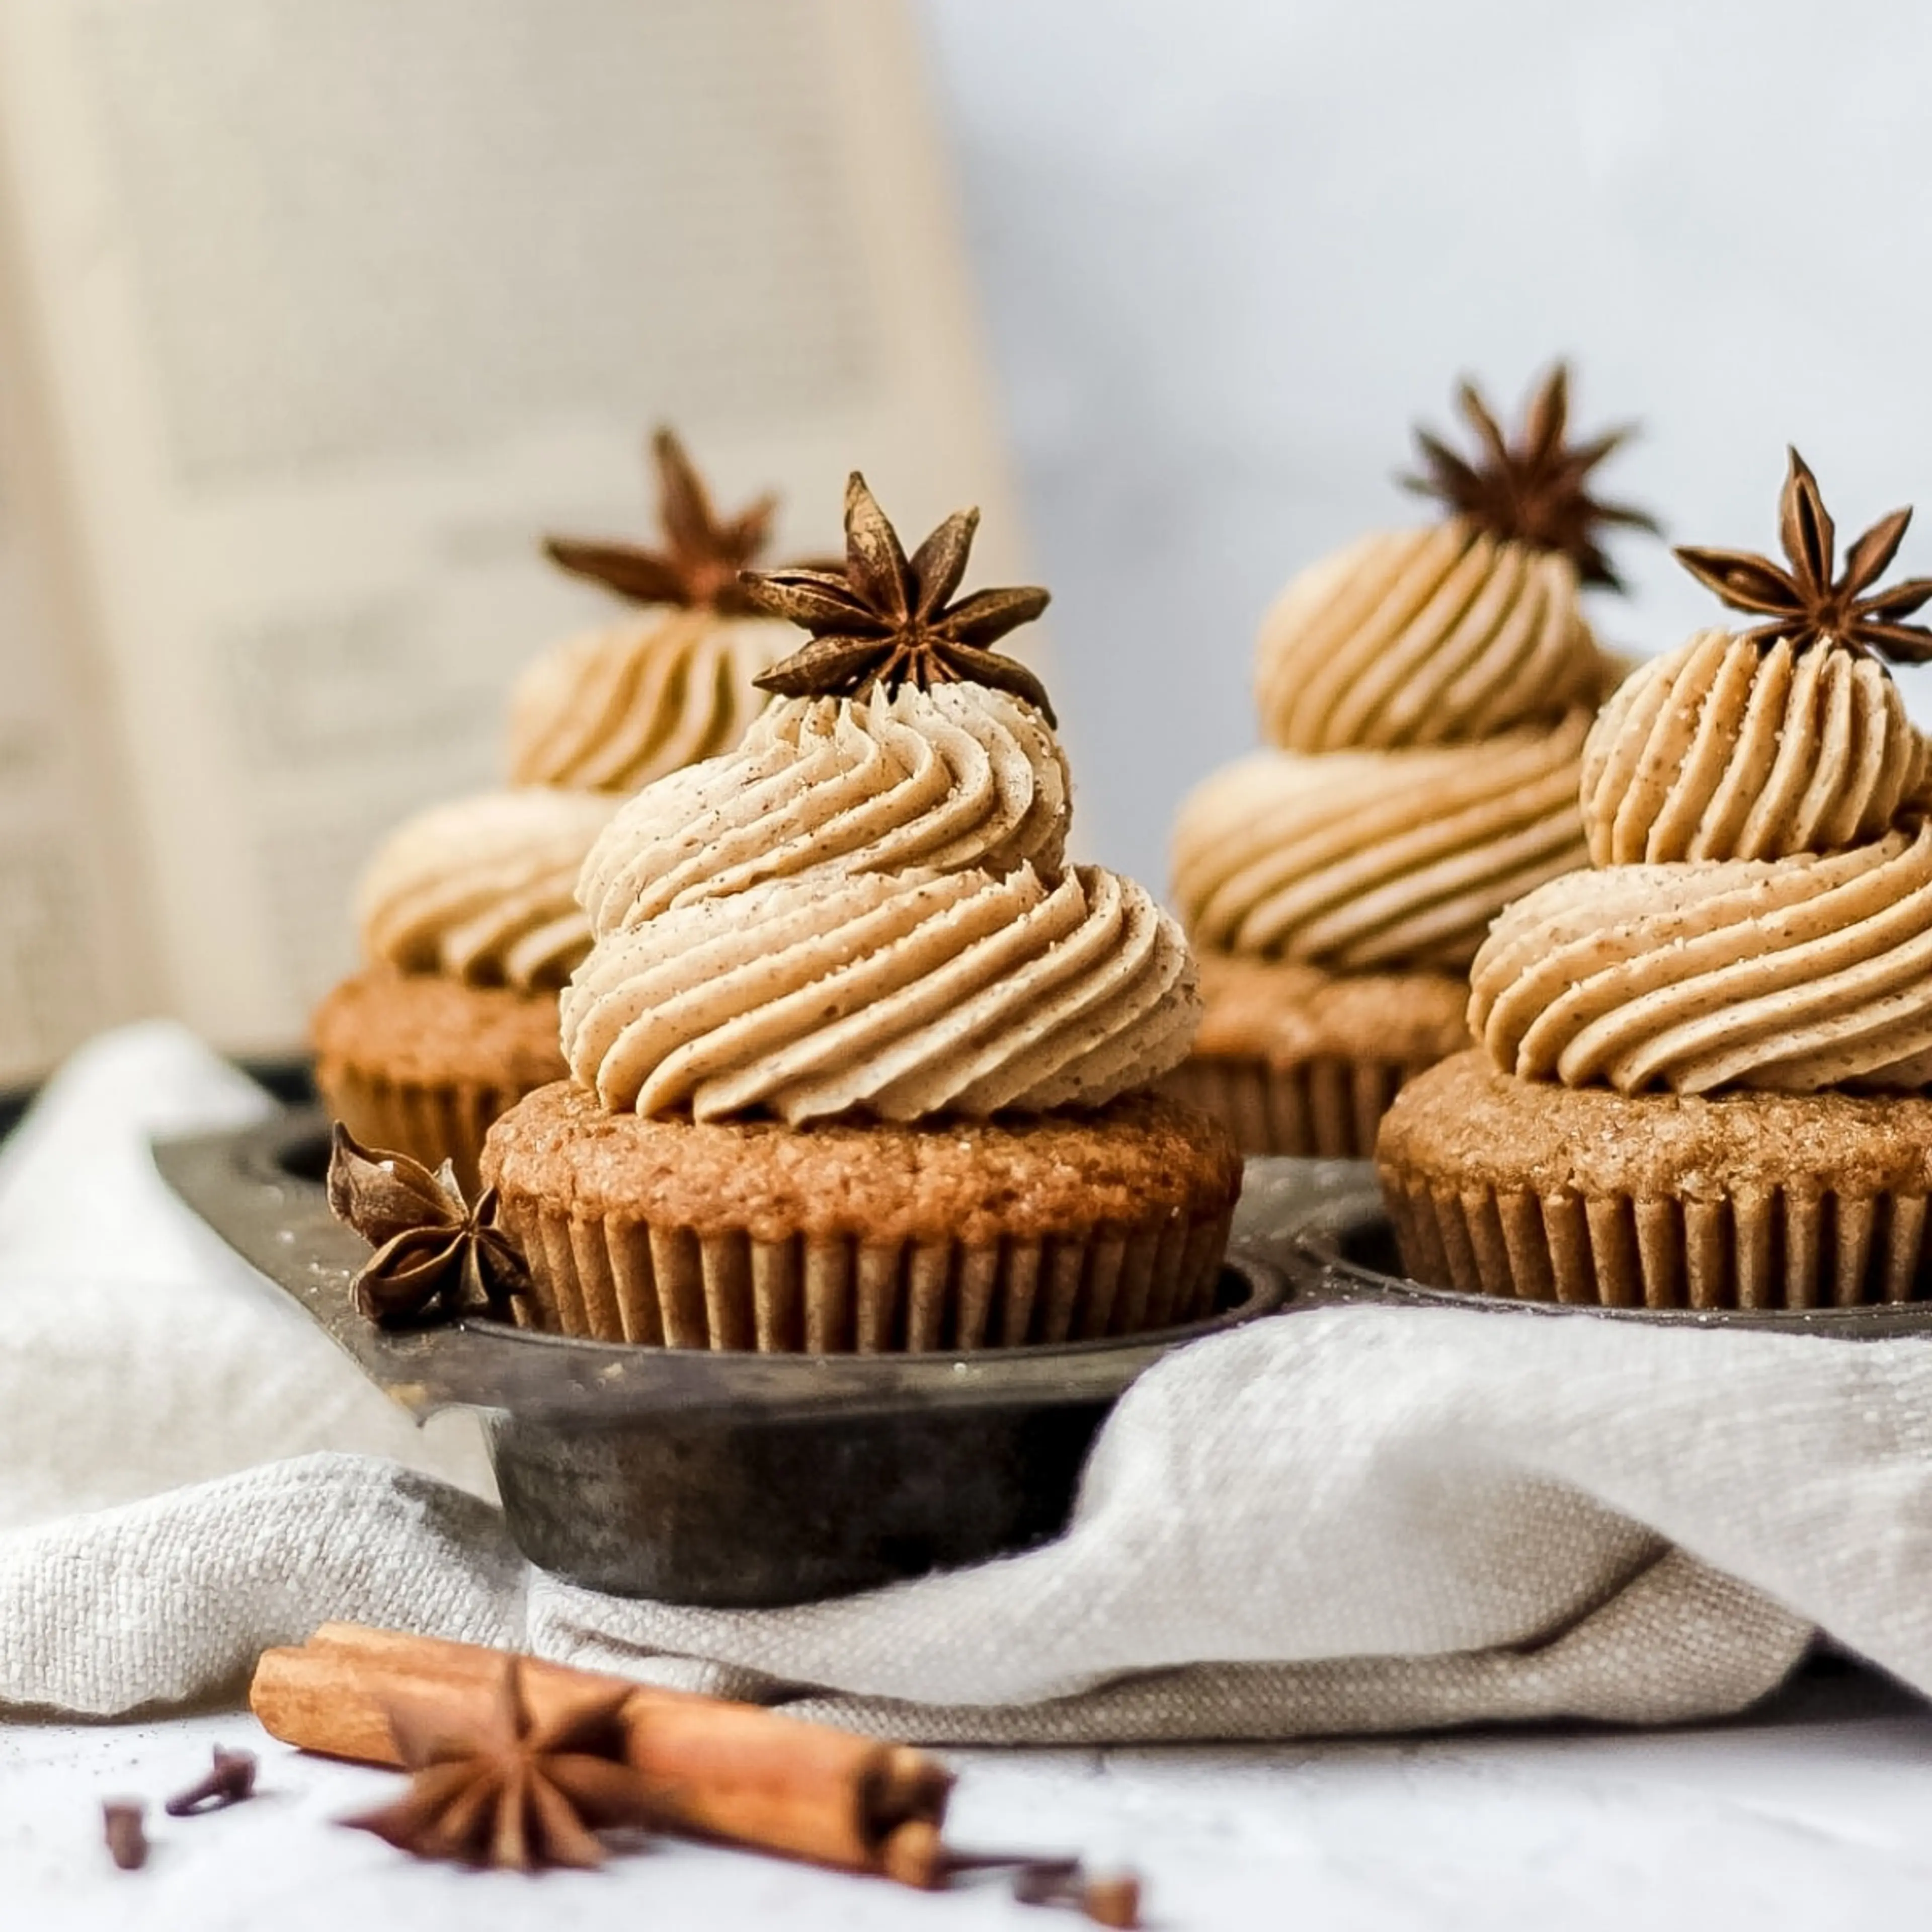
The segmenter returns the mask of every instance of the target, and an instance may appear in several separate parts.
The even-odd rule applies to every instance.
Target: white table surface
[[[1756,1719],[1737,1724],[1635,1734],[1570,1729],[1247,1748],[952,1754],[962,1774],[950,1834],[961,1845],[1065,1849],[1138,1866],[1148,1885],[1148,1923],[1161,1928],[1481,1928],[1483,1932],[1803,1928],[1805,1932],[1932,1918],[1932,1713],[1874,1676],[1838,1666],[1812,1672]],[[593,1927],[851,1928],[1076,1925],[1077,1918],[1018,1908],[994,1885],[936,1898],[716,1849],[668,1843],[590,1875],[477,1876],[418,1864],[328,1821],[396,1787],[392,1775],[304,1758],[265,1738],[248,1718],[232,1713],[134,1725],[0,1724],[0,1925],[38,1931],[275,1928],[275,1932]],[[138,1874],[116,1872],[100,1845],[99,1800],[128,1792],[158,1798],[193,1780],[217,1740],[262,1754],[259,1798],[201,1820],[166,1820],[150,1802],[151,1862]]]

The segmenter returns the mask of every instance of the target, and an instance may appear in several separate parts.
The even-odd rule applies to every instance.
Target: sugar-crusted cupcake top
[[[1282,749],[1304,753],[1400,748],[1476,740],[1597,700],[1606,682],[1578,596],[1583,584],[1617,585],[1597,533],[1607,523],[1654,529],[1644,513],[1592,496],[1590,473],[1628,435],[1619,430],[1574,446],[1568,442],[1568,372],[1558,364],[1532,398],[1520,434],[1510,441],[1471,385],[1462,384],[1459,401],[1481,446],[1475,460],[1464,459],[1427,431],[1418,432],[1424,473],[1405,480],[1446,504],[1450,518],[1430,529],[1372,535],[1306,570],[1292,583],[1264,620],[1257,652],[1257,700],[1264,735]]]
[[[358,882],[355,907],[365,957],[406,971],[436,973],[468,984],[532,989],[560,986],[590,947],[590,926],[574,895],[583,860],[616,808],[616,800],[593,794],[528,787],[480,794],[433,806],[398,826],[379,849]]]
[[[626,621],[562,642],[532,665],[516,685],[511,702],[509,760],[512,782],[628,792],[681,766],[730,748],[764,703],[754,681],[792,647],[789,628],[754,612],[738,578],[765,545],[776,500],[768,494],[733,516],[721,516],[676,435],[661,428],[652,439],[664,539],[660,548],[560,537],[548,540],[546,551],[560,567],[646,608]]]
[[[892,1120],[1096,1105],[1149,1083],[1183,1058],[1198,1016],[1192,962],[1178,928],[1133,881],[1063,861],[1070,806],[1065,770],[1036,680],[989,645],[1044,604],[1044,592],[989,591],[953,603],[974,519],[952,518],[909,560],[860,478],[848,490],[848,572],[780,572],[755,586],[812,628],[814,641],[768,679],[787,692],[736,752],[650,786],[622,810],[585,863],[580,890],[596,941],[562,998],[563,1048],[575,1076],[611,1108],[653,1114],[688,1108],[700,1120],[762,1112],[794,1124],[853,1114]]]
[[[1174,895],[1185,928],[1204,949],[1263,959],[1302,961],[1349,973],[1396,968],[1467,968],[1496,914],[1512,899],[1582,862],[1586,854],[1576,805],[1579,759],[1591,715],[1580,707],[1552,730],[1527,726],[1475,745],[1306,755],[1264,749],[1212,776],[1183,805],[1174,842]]]
[[[1838,1084],[1916,1088],[1932,1079],[1932,840],[1924,820],[1928,750],[1874,652],[1932,655],[1932,634],[1902,621],[1932,596],[1932,579],[1872,589],[1902,538],[1910,512],[1895,512],[1852,545],[1842,576],[1834,578],[1834,531],[1811,474],[1793,451],[1782,507],[1789,571],[1741,553],[1693,550],[1679,555],[1724,597],[1772,620],[1743,636],[1708,632],[1630,677],[1605,707],[1586,751],[1581,797],[1595,870],[1577,871],[1530,894],[1501,917],[1472,969],[1471,1024],[1496,1066],[1526,1077],[1698,1094],[1733,1084],[1805,1091]]]

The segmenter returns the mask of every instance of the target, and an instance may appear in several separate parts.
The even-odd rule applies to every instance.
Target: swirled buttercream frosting
[[[1566,554],[1496,538],[1462,518],[1421,530],[1371,535],[1300,574],[1264,617],[1257,649],[1257,700],[1264,736],[1281,749],[1304,753],[1423,746],[1481,738],[1598,698],[1604,680],[1598,653],[1580,610],[1576,567]]]
[[[1765,644],[1714,628],[1636,670],[1606,701],[1585,750],[1580,796],[1591,858],[1598,866],[1683,860],[1777,858],[1797,853],[1827,851],[1882,836],[1928,778],[1928,742],[1908,719],[1898,688],[1874,658],[1825,646],[1795,650],[1788,639]]]
[[[952,684],[925,693],[904,686],[888,698],[778,700],[760,716],[736,752],[671,776],[626,802],[590,854],[579,892],[598,933],[642,922],[693,898],[727,896],[761,881],[836,866],[847,871],[1011,869],[1024,862],[1052,876],[1061,868],[1070,796],[1064,758],[1040,716],[1022,700],[978,686]]]
[[[1385,752],[1338,752],[1317,757],[1264,750],[1213,776],[1183,806],[1174,839],[1174,892],[1184,926],[1196,943],[1211,950],[1360,972],[1395,967],[1462,969],[1473,959],[1491,921],[1507,903],[1584,861],[1583,836],[1575,805],[1580,758],[1590,715],[1580,708],[1552,730],[1525,728],[1477,744]]]
[[[562,1045],[574,1074],[612,1108],[656,1114],[686,1108],[702,1120],[762,1111],[794,1124],[851,1114],[896,1120],[1097,1104],[1150,1082],[1183,1058],[1198,1017],[1193,968],[1178,926],[1132,880],[1062,860],[1069,807],[1064,764],[1043,720],[1020,699],[964,682],[860,699],[791,699],[774,704],[735,752],[661,781],[624,806],[591,854],[580,886],[596,943],[562,997]]]
[[[1932,1078],[1932,825],[1913,822],[1875,841],[1830,854],[1624,866],[1574,872],[1541,887],[1504,913],[1472,969],[1471,1028],[1498,1068],[1521,1077],[1609,1085],[1624,1094],[1660,1088],[1691,1094],[1737,1085],[1802,1093],[1840,1084],[1914,1088]]]
[[[509,763],[513,783],[628,793],[676,769],[730,749],[767,700],[753,682],[790,650],[794,633],[767,618],[722,616],[712,610],[656,608],[632,619],[561,644],[531,665],[515,686],[511,701]]]
[[[356,896],[356,913],[365,956],[408,972],[435,972],[470,984],[538,989],[560,986],[590,947],[590,926],[574,894],[584,858],[616,808],[616,800],[590,794],[527,787],[475,796],[436,806],[404,823],[382,844],[362,877]]]

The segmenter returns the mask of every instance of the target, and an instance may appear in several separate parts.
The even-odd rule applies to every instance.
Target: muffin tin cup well
[[[421,1418],[449,1406],[481,1411],[509,1532],[532,1561],[574,1582],[615,1594],[713,1605],[772,1605],[847,1592],[1028,1546],[1064,1527],[1090,1439],[1113,1404],[1138,1376],[1176,1348],[1280,1308],[1286,1286],[1270,1263],[1237,1252],[1220,1273],[1213,1312],[1175,1327],[1087,1342],[978,1350],[820,1354],[656,1347],[570,1338],[476,1319],[430,1330],[383,1330],[355,1312],[349,1286],[367,1246],[329,1216],[322,1183],[328,1144],[324,1114],[304,1108],[254,1128],[160,1144],[156,1162],[171,1186],[230,1246],[301,1306],[382,1389]]]

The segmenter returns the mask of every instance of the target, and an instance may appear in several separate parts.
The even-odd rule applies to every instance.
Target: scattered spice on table
[[[230,1750],[218,1744],[213,1748],[212,1770],[195,1784],[166,1801],[164,1808],[169,1816],[183,1817],[224,1808],[253,1797],[257,1761],[253,1754],[243,1750]]]
[[[102,1804],[104,1841],[116,1867],[123,1870],[139,1870],[146,1863],[148,1849],[143,1824],[144,1806],[136,1800],[106,1800]]]

